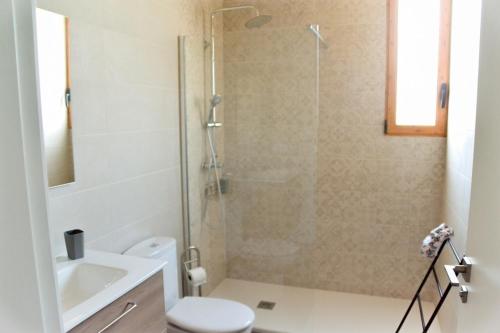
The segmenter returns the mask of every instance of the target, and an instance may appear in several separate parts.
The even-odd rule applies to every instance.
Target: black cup
[[[77,229],[72,230],[64,232],[65,241],[68,257],[68,258],[72,260],[79,259],[84,257],[84,231]]]

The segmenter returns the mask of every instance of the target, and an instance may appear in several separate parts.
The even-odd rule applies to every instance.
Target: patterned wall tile
[[[446,140],[439,138],[390,137],[383,135],[383,121],[385,116],[386,0],[320,0],[308,1],[254,0],[246,3],[256,4],[264,13],[273,15],[273,21],[260,29],[246,30],[243,25],[252,13],[233,13],[224,16],[224,72],[226,99],[225,153],[226,171],[234,177],[232,191],[226,198],[228,277],[314,288],[397,297],[409,297],[414,291],[428,263],[417,255],[420,241],[433,226],[439,223]],[[316,49],[313,36],[305,29],[306,23],[319,23],[323,35],[330,44],[328,49]],[[225,0],[224,6],[243,4],[241,0]],[[290,250],[284,256],[275,246]]]

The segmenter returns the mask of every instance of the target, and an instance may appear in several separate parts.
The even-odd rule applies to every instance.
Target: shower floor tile
[[[256,313],[255,333],[393,333],[409,303],[408,300],[396,299],[327,291],[269,284],[231,279],[225,279],[209,296],[238,301],[251,307]],[[420,333],[422,329],[418,312],[416,305],[408,320],[406,327],[401,333]],[[430,303],[422,303],[428,319],[435,305]],[[272,310],[257,308],[260,302],[265,305],[269,304],[265,302],[275,303]],[[439,325],[437,320],[429,333],[440,333]]]

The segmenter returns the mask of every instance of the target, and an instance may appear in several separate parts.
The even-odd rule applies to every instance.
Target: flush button
[[[152,248],[155,248],[159,246],[159,244],[157,243],[154,243],[150,244],[151,249]]]

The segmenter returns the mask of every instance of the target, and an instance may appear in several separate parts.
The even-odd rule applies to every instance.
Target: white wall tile
[[[63,231],[77,228],[85,231],[86,242],[98,238],[103,232],[106,233],[112,230],[110,226],[111,221],[110,198],[110,194],[109,189],[105,187],[95,189],[58,197],[52,197],[49,204],[49,215],[51,227],[52,238],[55,242],[55,248],[57,252],[65,252]]]
[[[119,227],[158,213],[167,208],[175,208],[180,209],[180,185],[178,168],[155,173],[123,182],[111,185],[112,198],[110,198],[111,220],[114,226]]]
[[[95,135],[91,136],[79,136],[75,138],[74,143],[75,175],[76,183],[70,187],[76,190],[86,189],[109,183],[111,179],[112,171],[110,170],[109,155],[109,141],[106,135]]]
[[[70,50],[71,78],[75,80],[100,81],[108,77],[109,74],[108,69],[110,64],[110,60],[107,54],[103,53],[107,40],[105,40],[105,31],[99,26],[91,22],[80,20],[64,13],[61,14],[68,16],[70,21]]]
[[[121,252],[133,242],[155,234],[175,236],[181,245],[182,234],[180,192],[178,109],[178,58],[177,35],[193,30],[187,23],[196,20],[202,24],[195,16],[202,12],[199,3],[187,3],[182,0],[157,1],[109,0],[68,1],[63,0],[40,0],[36,3],[41,7],[68,16],[70,21],[72,87],[73,91],[74,143],[76,183],[50,190],[50,220],[55,247],[60,251],[64,251],[63,231],[77,227],[85,230],[87,244],[93,244],[98,248]]]
[[[153,86],[134,85],[118,83],[115,83],[108,87],[107,106],[107,112],[109,120],[107,123],[107,127],[110,132],[118,131],[143,130],[153,130],[178,127],[178,103],[175,102],[176,98],[172,92],[167,89]]]
[[[104,47],[101,52],[106,56],[109,66],[109,71],[110,79],[117,83],[147,85],[167,88],[173,90],[177,88],[177,47],[173,48],[165,45],[148,43],[139,38],[132,37],[126,34],[112,31],[104,31]]]
[[[72,83],[72,105],[73,127],[75,135],[81,135],[105,133],[107,126],[107,112],[109,108],[108,95],[109,97],[107,80],[104,79],[100,80],[92,78],[86,79],[79,79],[73,78]]]
[[[113,182],[147,173],[153,172],[168,168],[171,168],[179,165],[179,145],[178,132],[175,128],[166,130],[147,132],[120,133],[114,134],[108,136],[109,144],[109,149],[108,156],[110,169],[113,170],[111,178]]]
[[[177,239],[182,239],[182,229],[180,225],[173,223],[164,223],[170,220],[174,221],[180,218],[178,211],[165,211],[131,224],[128,224],[118,229],[112,231],[112,233],[103,235],[99,238],[90,242],[89,247],[93,249],[118,253],[120,253],[141,241],[148,238],[158,236],[164,236],[173,237]],[[108,241],[113,237],[113,242]]]

